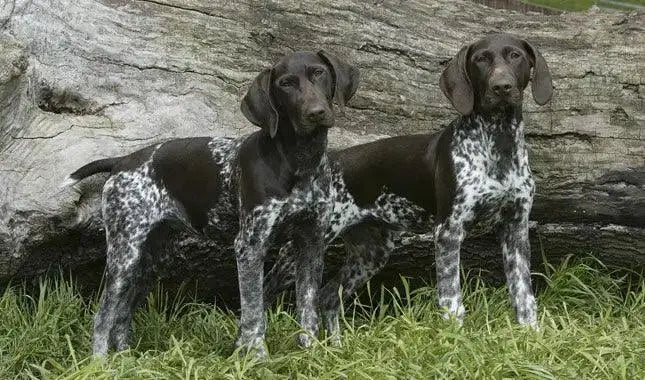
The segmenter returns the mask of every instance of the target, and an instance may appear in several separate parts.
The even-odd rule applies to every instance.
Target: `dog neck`
[[[484,123],[484,124],[500,126],[508,126],[521,123],[522,119],[522,108],[521,104],[516,106],[510,105],[504,105],[490,110],[476,109],[469,117],[470,121],[477,119]]]
[[[477,142],[481,153],[490,157],[494,157],[497,162],[495,165],[500,168],[502,172],[507,171],[514,157],[516,157],[526,154],[525,147],[522,119],[521,106],[507,107],[496,110],[498,112],[476,112],[467,116],[463,116],[462,122],[457,122],[458,127],[457,134],[461,135],[460,139],[469,139]]]
[[[275,137],[277,150],[281,157],[289,166],[293,170],[293,174],[297,177],[302,177],[310,175],[319,168],[321,163],[326,155],[328,136],[328,128],[322,127],[317,129],[310,134],[304,136],[298,135],[294,132],[295,128],[291,125],[283,125],[282,122]],[[285,124],[290,123],[286,120]]]

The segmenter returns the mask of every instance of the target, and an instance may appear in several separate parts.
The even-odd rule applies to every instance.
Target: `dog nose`
[[[502,80],[495,81],[495,82],[491,84],[491,88],[494,93],[501,96],[502,95],[508,95],[512,87],[512,84],[510,80],[506,79],[502,79]]]
[[[306,115],[307,119],[315,121],[320,120],[324,117],[325,111],[324,107],[320,106],[315,106],[313,107],[307,111]]]

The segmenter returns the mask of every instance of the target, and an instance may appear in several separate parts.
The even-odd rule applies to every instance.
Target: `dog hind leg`
[[[343,265],[338,272],[322,289],[320,306],[324,321],[324,326],[331,339],[332,344],[340,345],[340,330],[339,317],[341,302],[339,291],[342,287],[342,299],[346,305],[352,300],[356,293],[368,280],[385,266],[394,247],[393,237],[395,232],[381,226],[364,223],[353,227],[346,232],[343,237],[347,254]]]
[[[136,305],[136,297],[141,268],[141,249],[143,238],[134,239],[126,233],[116,237],[108,236],[107,260],[105,282],[104,289],[101,296],[99,309],[94,318],[93,354],[104,357],[111,346],[119,350],[127,349],[127,340],[131,326],[132,314]]]
[[[296,263],[294,249],[292,242],[288,242],[280,248],[277,258],[270,270],[266,275],[263,288],[264,296],[265,309],[269,308],[278,296],[295,283]]]
[[[463,226],[459,223],[447,220],[435,227],[435,243],[436,249],[435,253],[437,280],[437,289],[439,300],[439,306],[443,311],[442,316],[446,319],[455,318],[459,324],[462,324],[465,311],[462,300],[460,281],[460,249],[464,234]]]

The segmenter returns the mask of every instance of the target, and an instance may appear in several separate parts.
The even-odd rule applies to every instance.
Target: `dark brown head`
[[[334,98],[341,108],[355,93],[359,80],[359,73],[358,69],[321,50],[317,53],[309,52],[296,52],[286,56],[271,68],[265,69],[255,78],[242,101],[241,111],[249,121],[267,131],[271,137],[275,137],[279,128],[293,128],[293,132],[298,136],[305,136],[313,133],[321,128],[333,127],[335,119],[332,103]]]
[[[470,45],[463,47],[451,61],[441,75],[440,86],[444,94],[461,114],[466,115],[476,112],[493,112],[507,108],[521,106],[523,98],[523,91],[532,79],[532,95],[537,104],[544,105],[551,99],[553,87],[550,73],[546,62],[538,50],[526,41],[508,34],[492,34]],[[533,78],[531,79],[531,69],[533,69]]]

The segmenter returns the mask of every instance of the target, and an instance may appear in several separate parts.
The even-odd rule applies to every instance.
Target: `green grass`
[[[582,11],[587,10],[594,5],[598,5],[600,7],[604,7],[619,8],[601,0],[522,0],[523,2],[559,9],[574,11]],[[618,2],[628,4],[633,4],[645,6],[645,0],[617,0]]]
[[[150,296],[148,305],[136,313],[133,349],[99,361],[90,357],[91,318],[96,306],[96,300],[84,300],[68,280],[43,280],[38,298],[29,297],[22,287],[9,287],[0,298],[0,378],[126,379],[131,378],[249,378],[384,379],[465,378],[593,378],[632,379],[645,377],[645,280],[642,276],[631,282],[591,260],[574,263],[566,262],[556,268],[547,267],[547,274],[536,276],[543,283],[538,296],[541,331],[536,332],[517,326],[511,313],[506,289],[487,286],[474,278],[466,281],[465,302],[468,312],[463,329],[440,318],[432,288],[410,291],[404,282],[401,291],[383,290],[372,293],[374,308],[356,304],[344,314],[343,348],[334,348],[322,342],[309,350],[301,350],[294,344],[298,328],[291,315],[279,306],[270,313],[267,337],[271,358],[263,363],[249,357],[239,358],[232,348],[237,326],[234,315],[207,304],[193,303],[181,298],[170,300],[161,289]]]

